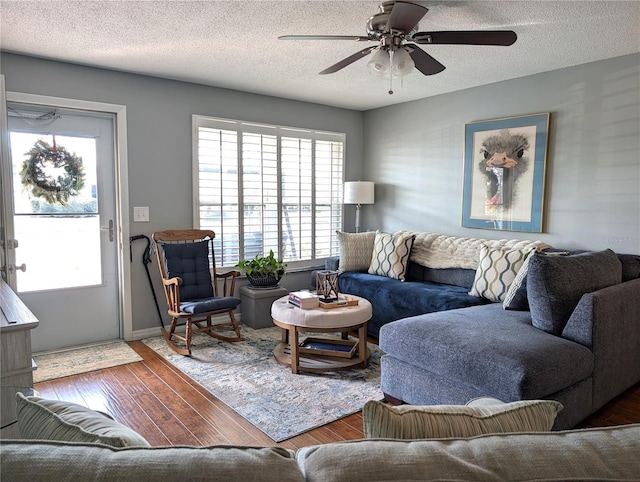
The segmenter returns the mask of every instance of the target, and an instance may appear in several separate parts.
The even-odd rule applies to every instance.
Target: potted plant
[[[282,261],[276,259],[273,250],[270,250],[269,256],[263,256],[257,255],[253,259],[241,261],[235,266],[239,268],[243,269],[251,285],[255,287],[270,287],[277,286],[279,282],[286,272],[287,264]]]

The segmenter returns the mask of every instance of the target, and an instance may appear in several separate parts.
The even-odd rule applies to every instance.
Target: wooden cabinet
[[[35,317],[5,282],[0,279],[0,411],[1,425],[0,438],[14,438],[18,436],[15,409],[15,395],[17,391],[28,393],[33,387],[33,371],[36,367],[32,358],[31,345],[31,330],[38,325],[38,321]]]

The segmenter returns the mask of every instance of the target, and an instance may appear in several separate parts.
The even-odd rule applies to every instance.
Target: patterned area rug
[[[369,399],[383,399],[380,387],[380,351],[378,347],[370,344],[371,355],[367,368],[314,374],[310,373],[292,374],[289,368],[279,364],[274,358],[273,350],[280,341],[280,329],[276,327],[257,330],[242,325],[242,332],[245,342],[234,343],[222,342],[202,334],[194,335],[192,342],[192,357],[186,357],[177,354],[169,348],[162,337],[146,339],[142,341],[275,441],[279,442],[359,411]]]
[[[33,356],[38,368],[34,373],[34,383],[65,377],[130,363],[143,360],[124,340],[105,344],[61,351]]]

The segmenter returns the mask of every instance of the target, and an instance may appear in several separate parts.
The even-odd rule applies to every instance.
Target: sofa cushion
[[[640,470],[640,424],[624,426],[557,432],[545,432],[510,434],[491,434],[466,439],[414,440],[363,440],[310,446],[297,450],[296,457],[309,482],[331,481],[340,482],[453,480],[463,481],[552,481],[570,480],[593,481],[598,480],[637,481]]]
[[[591,292],[622,282],[622,268],[621,263],[615,253],[609,249],[601,252],[585,252],[563,256],[550,256],[536,252],[529,262],[527,278],[527,293],[533,325],[540,329],[559,336],[583,294]]]
[[[399,280],[404,282],[411,250],[415,236],[407,232],[400,232],[393,234],[376,231],[372,256],[368,270],[369,274],[379,275]]]
[[[226,446],[195,447],[179,446],[114,448],[99,444],[64,443],[47,441],[18,441],[1,441],[0,452],[3,480],[74,481],[100,481],[109,482],[118,481],[163,482],[173,481],[266,482],[303,482],[305,479],[296,462],[293,452],[281,447],[258,447]]]
[[[514,280],[518,272],[531,252],[531,250],[519,249],[497,248],[492,248],[483,244],[480,249],[479,256],[479,260],[473,285],[469,293],[469,295],[483,297],[494,302],[503,301],[511,284]]]
[[[481,306],[426,314],[400,320],[382,327],[380,331],[379,346],[387,355],[451,381],[459,380],[482,388],[485,395],[495,397],[508,402],[517,400],[546,398],[563,389],[590,377],[593,371],[594,355],[589,349],[579,344],[547,333],[532,326],[529,311],[505,311],[500,304],[492,303]]]
[[[426,282],[414,282],[398,280],[366,273],[346,272],[339,275],[339,292],[356,295],[372,301],[373,313],[367,327],[369,336],[377,338],[380,327],[395,320],[420,314],[457,308],[473,306],[489,303],[486,299],[468,295],[468,289],[463,287]]]
[[[624,282],[639,278],[640,278],[640,255],[624,254],[618,254],[618,258],[619,258],[622,264],[622,281]]]
[[[339,271],[367,271],[371,263],[372,256],[376,231],[360,233],[349,233],[336,231],[340,248]]]
[[[470,437],[490,433],[537,431],[550,431],[557,415],[563,407],[559,402],[548,400],[533,400],[504,403],[491,399],[491,404],[475,401],[468,406],[449,405],[414,406],[410,405],[391,406],[380,401],[368,401],[363,408],[363,418],[366,438],[419,439],[457,437]]]
[[[43,399],[35,396],[25,396],[21,393],[16,393],[18,426],[21,437],[25,439],[55,440],[62,441],[99,443],[115,447],[138,446],[149,446],[148,442],[138,433],[103,414],[77,404],[63,401]]]

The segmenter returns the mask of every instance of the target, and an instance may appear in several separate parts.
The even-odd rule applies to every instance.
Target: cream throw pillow
[[[340,251],[339,270],[343,272],[350,271],[367,271],[371,262],[376,231],[372,231],[361,233],[349,233],[336,231],[340,247]]]
[[[503,302],[510,286],[515,279],[518,273],[530,254],[531,250],[523,249],[491,248],[483,244],[480,249],[479,258],[479,263],[476,272],[474,282],[469,293],[472,296],[482,297],[494,302]]]
[[[363,408],[364,425],[366,438],[416,439],[442,438],[466,438],[484,434],[495,433],[542,431],[550,431],[557,415],[563,407],[558,401],[535,400],[506,403],[491,398],[487,404],[483,402],[475,401],[470,405],[463,406],[449,405],[419,406],[405,405],[393,406],[377,401],[368,401]]]
[[[407,269],[412,246],[415,238],[414,234],[407,232],[401,232],[390,234],[376,231],[375,236],[372,258],[371,257],[368,273],[387,277],[404,281]]]
[[[26,397],[21,393],[16,393],[18,426],[21,438],[28,439],[51,440],[74,442],[100,443],[116,447],[139,446],[146,446],[150,445],[143,437],[133,430],[100,413],[83,406],[69,402],[43,399],[35,396]]]

